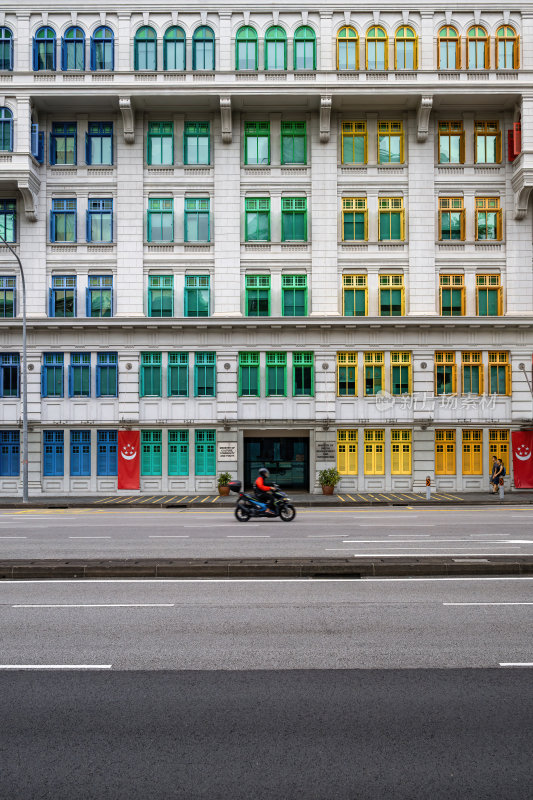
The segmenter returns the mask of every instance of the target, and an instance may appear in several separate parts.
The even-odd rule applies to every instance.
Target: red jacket
[[[265,482],[262,476],[261,475],[256,479],[255,484],[256,489],[261,492],[266,492],[272,490],[273,488],[272,486],[268,486]]]

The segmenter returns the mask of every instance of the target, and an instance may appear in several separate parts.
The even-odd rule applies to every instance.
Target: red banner
[[[140,431],[122,431],[118,430],[118,489],[137,490],[140,488]]]
[[[533,431],[512,431],[512,448],[513,460],[514,482],[516,488],[533,488]]]

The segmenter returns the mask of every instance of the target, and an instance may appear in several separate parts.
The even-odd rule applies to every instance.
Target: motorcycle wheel
[[[296,515],[296,511],[293,505],[284,505],[279,511],[279,515],[282,521],[289,522],[293,520]]]
[[[236,518],[239,522],[245,522],[249,521],[250,517],[250,513],[246,509],[241,506],[237,506],[235,509],[234,514]]]

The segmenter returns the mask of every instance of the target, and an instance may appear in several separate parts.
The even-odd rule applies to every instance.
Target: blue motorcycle
[[[231,491],[239,495],[234,512],[236,519],[240,522],[246,522],[253,517],[264,517],[272,519],[278,517],[283,521],[290,522],[295,518],[296,514],[295,508],[287,494],[280,490],[278,486],[274,484],[273,499],[271,510],[274,513],[268,513],[268,506],[250,495],[242,491],[242,485],[240,481],[233,481],[228,484]]]

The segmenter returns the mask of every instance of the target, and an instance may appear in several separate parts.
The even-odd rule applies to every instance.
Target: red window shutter
[[[521,123],[517,122],[513,124],[514,151],[515,158],[521,153]]]
[[[515,137],[514,130],[508,130],[507,144],[508,146],[508,160],[511,164],[515,160],[516,156],[514,150]]]

